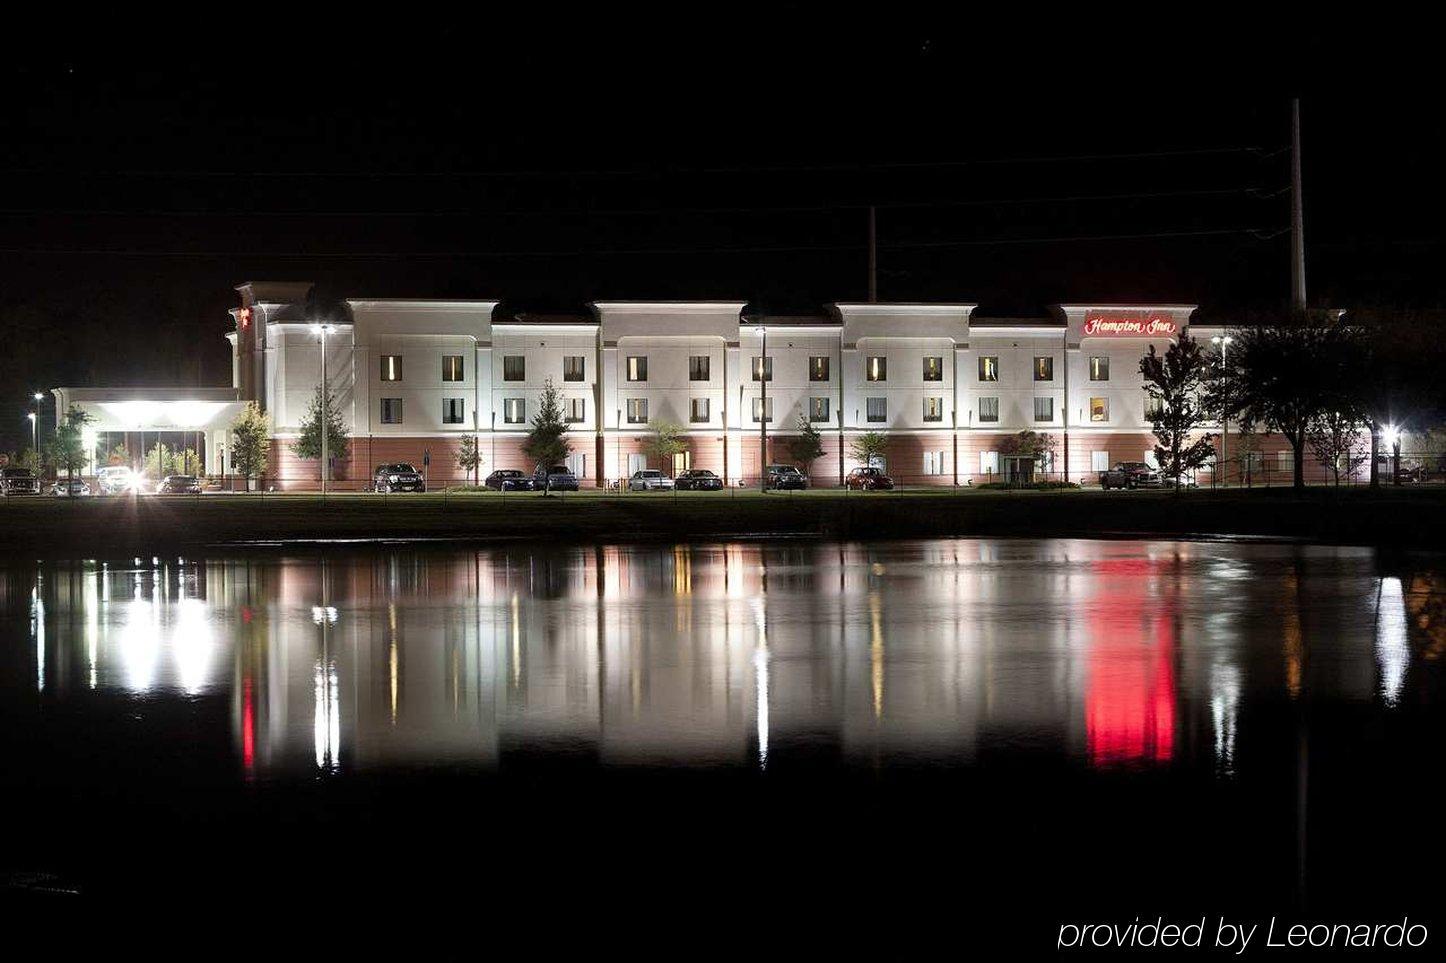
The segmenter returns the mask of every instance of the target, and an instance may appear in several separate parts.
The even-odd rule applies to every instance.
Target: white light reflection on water
[[[1409,647],[1407,639],[1407,618],[1402,580],[1395,576],[1382,578],[1378,592],[1376,646],[1376,654],[1381,680],[1380,691],[1386,706],[1394,706],[1398,703],[1409,660]]]

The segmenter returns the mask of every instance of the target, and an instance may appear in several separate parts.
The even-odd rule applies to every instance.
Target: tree
[[[473,475],[473,482],[477,481],[476,475],[483,460],[475,434],[467,434],[462,437],[457,451],[456,462],[458,466],[464,473]]]
[[[62,423],[57,429],[48,446],[48,459],[58,468],[64,468],[68,477],[74,477],[88,460],[88,454],[84,442],[85,425],[94,420],[88,413],[73,404],[68,410]]]
[[[256,401],[248,401],[230,425],[232,470],[243,477],[246,489],[250,491],[250,480],[265,473],[269,456],[270,442],[270,427],[269,420]]]
[[[887,449],[887,437],[878,431],[870,431],[855,438],[850,444],[850,455],[856,460],[866,465],[872,465],[875,459],[882,459]]]
[[[811,475],[811,465],[824,454],[824,450],[821,436],[808,416],[806,412],[800,412],[797,425],[798,434],[788,438],[786,446],[797,467],[806,475]]]
[[[657,420],[650,424],[651,433],[645,445],[645,451],[651,458],[656,459],[665,472],[670,471],[675,456],[687,450],[688,444],[681,425],[667,420]]]
[[[177,473],[175,469],[176,457],[175,452],[163,443],[158,442],[146,454],[144,460],[144,471],[157,479]]]
[[[1152,344],[1139,363],[1146,393],[1153,403],[1151,413],[1152,429],[1156,438],[1155,457],[1162,473],[1173,480],[1178,494],[1183,474],[1205,465],[1215,454],[1211,435],[1191,438],[1207,418],[1207,408],[1201,405],[1201,391],[1207,383],[1212,365],[1211,359],[1188,333],[1183,333],[1161,356]]]
[[[1041,433],[1030,430],[1022,430],[1015,435],[1004,438],[999,444],[1000,454],[1031,456],[1042,471],[1054,461],[1055,445],[1054,437],[1047,433]]]
[[[1340,486],[1342,469],[1349,478],[1363,465],[1369,456],[1369,445],[1362,446],[1362,433],[1366,427],[1365,418],[1349,410],[1333,409],[1319,413],[1311,422],[1307,430],[1307,441],[1317,461],[1331,472],[1335,486]]]
[[[323,404],[322,389],[318,386],[300,427],[300,434],[290,448],[297,457],[309,460],[320,459],[322,451],[322,425],[324,420],[326,427],[327,453],[329,460],[345,460],[348,454],[349,438],[342,416],[334,398],[329,391]],[[331,466],[327,466],[328,478]]]
[[[546,382],[540,398],[538,411],[532,420],[532,427],[522,446],[523,452],[537,464],[545,468],[563,462],[571,451],[571,446],[565,437],[566,427],[563,417],[559,393],[550,377]],[[544,496],[549,493],[544,489]]]
[[[113,466],[118,466],[127,465],[130,461],[130,456],[129,451],[124,444],[116,444],[110,451],[107,456],[107,464]]]

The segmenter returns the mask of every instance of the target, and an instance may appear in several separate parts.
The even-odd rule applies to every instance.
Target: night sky
[[[742,5],[684,19],[682,5],[585,14],[548,6],[543,13],[404,26],[363,20],[352,29],[249,17],[188,41],[20,43],[0,68],[0,352],[8,376],[0,410],[0,452],[28,443],[24,398],[57,384],[228,383],[226,332],[236,284],[253,279],[317,281],[321,296],[501,297],[506,311],[579,313],[590,299],[744,298],[763,310],[796,313],[866,295],[866,205],[878,204],[881,300],[978,300],[981,315],[1036,316],[1057,301],[1196,301],[1205,317],[1226,319],[1281,306],[1288,295],[1289,97],[1302,96],[1309,292],[1315,305],[1440,309],[1446,303],[1441,222],[1443,137],[1429,28],[1309,25],[1299,35],[1258,19],[1123,25],[1043,14],[1013,23],[902,6],[856,19],[798,5]]]

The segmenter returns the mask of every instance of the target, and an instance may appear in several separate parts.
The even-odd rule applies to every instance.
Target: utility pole
[[[872,205],[869,207],[868,230],[868,303],[877,303],[877,255],[876,232],[876,207]]]
[[[1291,249],[1292,308],[1298,312],[1304,312],[1307,303],[1305,273],[1305,258],[1303,232],[1303,209],[1301,163],[1301,145],[1299,99],[1292,100],[1292,165],[1291,196],[1292,200]]]
[[[767,428],[768,416],[767,393],[768,369],[766,349],[766,326],[760,326],[762,345],[758,365],[760,386],[760,491],[767,491]]]
[[[312,331],[320,338],[320,384],[319,388],[320,400],[319,416],[321,444],[320,471],[320,482],[322,496],[326,494],[329,469],[328,461],[329,421],[329,386],[327,380],[327,336],[335,330],[331,324],[313,324]]]

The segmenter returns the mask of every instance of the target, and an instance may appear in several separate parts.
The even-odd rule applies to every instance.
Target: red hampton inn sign
[[[1179,333],[1179,325],[1170,315],[1162,312],[1116,310],[1112,311],[1091,311],[1086,314],[1082,332],[1084,336],[1097,337],[1176,337]]]

